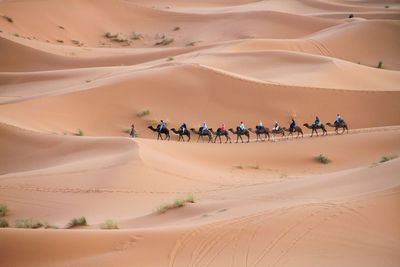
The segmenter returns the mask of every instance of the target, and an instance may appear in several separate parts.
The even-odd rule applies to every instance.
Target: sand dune
[[[4,218],[10,223],[9,228],[0,228],[0,266],[261,266],[398,266],[400,262],[399,161],[400,148],[399,33],[400,3],[394,0],[273,0],[267,1],[245,0],[164,0],[62,0],[0,1],[0,204],[7,204],[8,212]],[[277,120],[281,126],[288,127],[293,116],[304,131],[304,137],[277,137],[260,143],[252,133],[248,142],[236,144],[237,136],[230,132],[232,143],[216,144],[200,140],[192,131],[191,142],[178,142],[178,135],[172,133],[169,141],[156,140],[157,134],[146,127],[165,121],[168,128],[178,128],[184,120],[189,127],[199,128],[205,120],[209,128],[218,129],[223,123],[229,128],[236,128],[243,120],[246,128],[254,128],[259,122],[271,129]],[[334,121],[338,112],[347,123],[351,131],[338,135],[327,125],[328,136],[310,137],[311,131],[302,125],[311,124],[317,114],[323,123]],[[16,229],[16,221],[22,219],[47,222],[62,229]],[[196,201],[161,213],[156,208],[186,197],[191,193]],[[71,218],[86,216],[89,225],[65,229]],[[120,230],[101,230],[106,219],[117,220]],[[137,138],[128,138],[131,123],[135,123]],[[316,159],[322,153],[331,161],[324,165]],[[138,115],[147,109],[149,114]]]

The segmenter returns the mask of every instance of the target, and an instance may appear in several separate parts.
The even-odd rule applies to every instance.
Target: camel
[[[257,138],[256,142],[257,141],[258,143],[259,137],[260,139],[260,140],[264,142],[268,135],[268,140],[270,140],[270,130],[268,128],[262,127],[258,127],[254,130],[251,129],[253,128],[248,128],[248,132],[249,131],[255,134],[256,134]],[[262,139],[261,135],[264,134],[264,140]]]
[[[301,134],[303,138],[303,132],[301,128],[301,127],[296,125],[293,129],[294,130],[289,129],[291,128],[287,129],[284,127],[282,129],[287,132],[289,132],[289,135],[287,136],[293,136],[293,133],[296,132],[299,134],[295,137],[298,138],[300,134]]]
[[[209,130],[214,136],[215,134],[215,138],[214,143],[215,143],[217,138],[219,138],[220,142],[221,143],[222,143],[221,138],[221,136],[225,136],[226,138],[226,142],[224,143],[227,143],[229,139],[230,144],[231,143],[231,139],[229,135],[228,131],[224,130],[221,130],[221,128],[218,128],[217,132],[214,132],[212,128],[210,128]]]
[[[197,142],[198,142],[201,136],[203,143],[204,141],[203,136],[208,136],[209,140],[208,144],[212,139],[212,135],[210,131],[208,130],[204,131],[206,132],[201,131],[197,131],[193,128],[189,129],[194,133],[198,135],[199,135]]]
[[[189,142],[191,138],[190,133],[190,131],[186,129],[183,132],[181,128],[180,127],[177,131],[175,128],[172,128],[171,131],[174,132],[174,133],[179,135],[178,142],[179,142],[181,138],[185,143],[183,135],[184,137],[184,135],[188,136],[188,140],[187,141]]]
[[[169,140],[170,138],[169,131],[168,129],[164,127],[160,132],[159,128],[160,130],[160,125],[158,125],[155,129],[153,126],[149,126],[148,128],[153,131],[158,133],[157,139],[157,141],[160,137],[162,141],[163,139],[161,135],[161,134],[165,134],[166,135],[165,137],[166,141],[167,139]]]
[[[241,136],[242,135],[244,135],[248,137],[248,142],[246,143],[249,143],[249,139],[250,135],[248,130],[247,129],[241,130],[240,127],[237,127],[237,130],[235,131],[231,128],[227,131],[231,131],[232,133],[237,135],[237,139],[236,143],[238,143],[238,139],[240,138],[243,144],[243,140]]]
[[[341,134],[343,134],[345,131],[346,130],[348,134],[348,126],[346,122],[342,121],[339,123],[335,122],[334,124],[329,123],[329,122],[325,124],[331,127],[335,128],[335,132],[338,134],[339,134],[338,131],[339,128],[343,128],[343,130]]]
[[[285,129],[281,127],[280,126],[278,130],[274,129],[276,128],[274,127],[271,132],[272,133],[274,138],[275,138],[275,135],[278,134],[282,134],[282,137],[286,136],[285,135],[284,130]]]
[[[318,134],[317,129],[322,129],[323,133],[322,136],[327,135],[327,131],[324,125],[325,124],[320,123],[319,125],[312,124],[311,126],[307,123],[306,123],[302,125],[309,129],[312,129],[312,133],[311,136],[312,138],[314,131],[318,137]]]

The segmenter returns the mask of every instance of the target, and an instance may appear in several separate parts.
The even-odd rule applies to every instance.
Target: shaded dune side
[[[230,125],[236,125],[241,118],[253,125],[261,119],[271,123],[276,119],[284,125],[290,122],[290,116],[295,113],[299,122],[307,121],[312,122],[317,113],[324,122],[335,119],[336,113],[340,112],[352,128],[386,126],[400,124],[399,92],[350,91],[276,85],[247,80],[240,76],[197,65],[185,65],[181,66],[171,66],[143,71],[133,74],[129,79],[89,90],[19,103],[0,106],[1,121],[45,131],[61,130],[74,131],[78,128],[83,128],[90,135],[120,135],[133,120],[144,135],[152,135],[145,127],[149,125],[149,120],[164,118],[176,124],[183,120],[192,125],[196,125],[205,120],[209,123],[219,125],[222,121]],[[151,108],[151,115],[139,119],[135,114],[144,108]],[[28,110],[30,115],[29,119],[25,118]],[[241,113],[238,119],[238,109]],[[51,115],[46,111],[52,110]]]

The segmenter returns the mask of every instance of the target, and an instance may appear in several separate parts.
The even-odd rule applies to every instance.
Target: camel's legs
[[[247,136],[248,138],[248,142],[246,143],[249,143],[249,135],[250,137],[249,133]]]

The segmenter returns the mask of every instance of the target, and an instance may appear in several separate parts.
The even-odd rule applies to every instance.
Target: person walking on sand
[[[133,138],[135,137],[135,128],[133,122],[131,125],[130,137]]]

